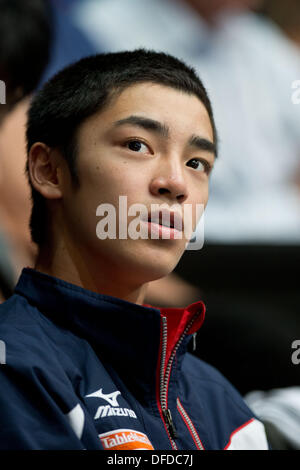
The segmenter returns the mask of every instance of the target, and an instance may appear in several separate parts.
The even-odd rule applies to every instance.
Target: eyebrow
[[[207,151],[214,154],[216,157],[217,153],[217,149],[216,144],[205,138],[200,137],[195,135],[193,135],[189,140],[189,145],[203,151]]]
[[[119,120],[114,123],[114,126],[119,126],[129,124],[137,126],[143,128],[143,129],[153,131],[161,135],[166,138],[169,137],[169,128],[165,125],[161,123],[158,121],[152,119],[139,116],[132,115],[128,117],[120,120]]]
[[[153,119],[134,115],[125,118],[117,121],[114,123],[114,127],[117,127],[128,124],[132,125],[137,126],[146,130],[154,131],[156,133],[166,138],[168,138],[170,134],[168,126],[158,121]],[[216,157],[217,151],[216,144],[207,139],[196,135],[192,135],[188,142],[188,145],[196,148],[203,151],[207,151],[214,154]]]

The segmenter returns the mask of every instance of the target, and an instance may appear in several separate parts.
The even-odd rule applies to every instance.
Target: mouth
[[[140,219],[144,222],[148,223],[148,227],[151,232],[151,235],[154,235],[153,238],[157,238],[157,234],[159,238],[168,238],[172,239],[177,238],[181,238],[183,230],[183,220],[180,213],[163,209],[158,211],[148,211],[148,217]]]

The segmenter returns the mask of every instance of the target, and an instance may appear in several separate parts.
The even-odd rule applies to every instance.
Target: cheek
[[[203,194],[203,200],[204,208],[205,208],[208,202],[209,196],[209,184],[207,184],[207,186]]]
[[[192,223],[194,230],[202,216],[207,204],[208,200],[209,192],[209,188],[208,184],[203,184],[200,191],[198,190],[193,194],[197,194],[196,195],[193,199],[192,203],[191,203],[193,208],[192,215]]]
[[[193,206],[201,205],[202,204],[205,208],[206,206],[208,201],[209,193],[209,182],[208,177],[206,180],[200,181],[198,185],[191,190],[191,195],[190,199]]]
[[[110,204],[115,210],[116,214],[119,214],[119,204],[128,209],[133,204],[146,202],[140,196],[145,185],[136,171],[130,171],[129,165],[123,164],[116,169],[111,165],[104,168],[100,165],[95,165],[93,169],[88,169],[80,174],[79,178],[80,184],[80,188],[74,195],[74,199],[69,198],[68,205],[71,211],[73,221],[78,223],[81,219],[81,225],[85,227],[88,232],[96,232],[96,227],[99,220],[97,213],[102,213],[100,206]],[[126,196],[126,203],[120,201],[120,196]]]
[[[110,161],[106,158],[104,161],[94,165],[93,168],[89,168],[85,171],[82,172],[82,178],[90,188],[90,192],[98,190],[102,195],[107,195],[107,198],[117,199],[119,195],[126,194],[136,188],[138,182],[137,178],[138,176],[136,166],[132,169],[128,163],[120,160],[117,164]]]

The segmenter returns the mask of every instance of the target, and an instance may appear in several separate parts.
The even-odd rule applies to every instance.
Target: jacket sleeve
[[[47,382],[40,371],[33,368],[21,368],[17,370],[8,364],[0,364],[0,450],[84,450],[85,447],[81,439],[84,425],[84,413],[79,403],[68,408],[60,399],[59,394],[55,395],[55,389],[49,390],[47,386]]]

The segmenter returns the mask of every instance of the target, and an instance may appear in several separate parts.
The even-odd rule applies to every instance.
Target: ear
[[[58,152],[54,149],[49,148],[48,146],[40,142],[35,142],[30,150],[28,158],[29,172],[31,183],[36,190],[47,199],[60,199],[62,196],[62,184],[61,169],[59,162]]]

